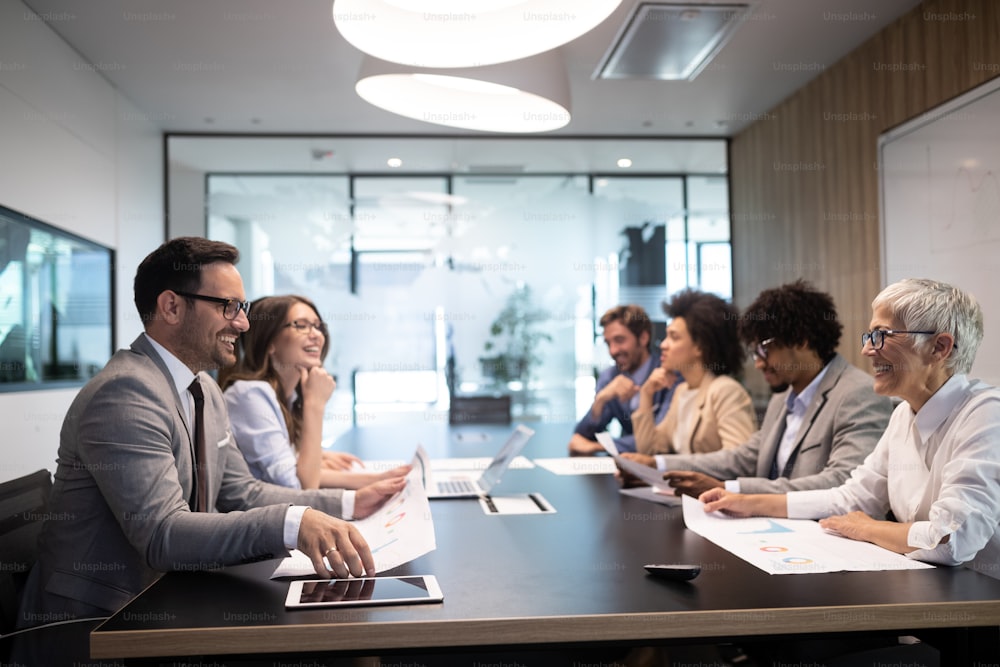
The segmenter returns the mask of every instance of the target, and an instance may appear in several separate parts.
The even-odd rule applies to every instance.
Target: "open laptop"
[[[477,476],[474,472],[450,473],[435,479],[429,476],[426,480],[427,498],[473,498],[486,495],[500,482],[501,478],[513,461],[519,454],[527,442],[535,434],[533,430],[523,425],[518,425],[485,470]]]

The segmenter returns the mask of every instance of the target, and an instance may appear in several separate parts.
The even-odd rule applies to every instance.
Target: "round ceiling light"
[[[382,60],[418,67],[475,67],[521,59],[547,51],[567,43],[588,32],[606,19],[620,5],[621,0],[484,0],[472,3],[467,0],[335,0],[333,7],[334,23],[344,38],[361,51]]]
[[[356,85],[356,92],[365,101],[393,113],[425,122],[465,129],[509,133],[533,133],[551,131],[565,126],[570,120],[570,101],[569,86],[564,64],[558,54],[554,53],[519,61],[478,68],[436,69],[407,67],[371,58],[365,58]]]

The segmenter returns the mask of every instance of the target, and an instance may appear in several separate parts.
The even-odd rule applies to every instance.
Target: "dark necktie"
[[[770,470],[768,479],[773,480],[777,480],[781,475],[777,463],[777,452],[772,460],[771,468]]]
[[[195,414],[194,421],[196,500],[195,511],[208,512],[208,485],[206,461],[207,457],[204,428],[204,394],[197,376],[188,388],[194,399]]]

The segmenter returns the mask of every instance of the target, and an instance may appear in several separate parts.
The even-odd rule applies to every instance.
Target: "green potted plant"
[[[549,313],[535,305],[531,287],[519,284],[508,297],[504,306],[490,325],[490,335],[484,345],[484,356],[480,357],[482,375],[502,384],[513,381],[520,381],[527,384],[535,368],[542,360],[538,353],[538,345],[544,341],[552,341],[551,336],[542,330],[542,325],[549,317]]]

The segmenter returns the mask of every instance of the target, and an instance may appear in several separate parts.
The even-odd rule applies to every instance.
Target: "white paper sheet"
[[[664,481],[662,472],[653,467],[644,465],[620,456],[613,439],[606,431],[595,435],[598,441],[622,470],[642,481],[661,490],[670,490],[669,485]]]
[[[536,465],[558,475],[612,474],[617,470],[614,459],[602,456],[600,457],[570,457],[533,459]]]
[[[436,542],[430,507],[423,482],[425,469],[429,460],[424,450],[419,446],[412,461],[413,469],[407,476],[407,485],[370,516],[353,522],[368,543],[374,559],[377,572],[384,572],[415,559],[436,549]],[[271,577],[315,575],[311,560],[298,550],[294,551],[277,566]]]
[[[824,531],[816,521],[759,517],[747,518],[733,518],[717,512],[707,514],[701,502],[689,496],[683,496],[683,514],[687,528],[770,574],[790,574],[847,571],[870,571],[933,568],[933,565],[910,559],[872,544],[842,537]]]
[[[429,465],[432,471],[484,471],[493,459],[489,457],[467,457],[460,458],[431,459]],[[388,470],[404,464],[404,460],[375,460],[365,462],[365,467],[370,470],[381,471]],[[535,464],[524,456],[518,456],[511,462],[510,469],[532,469]]]

